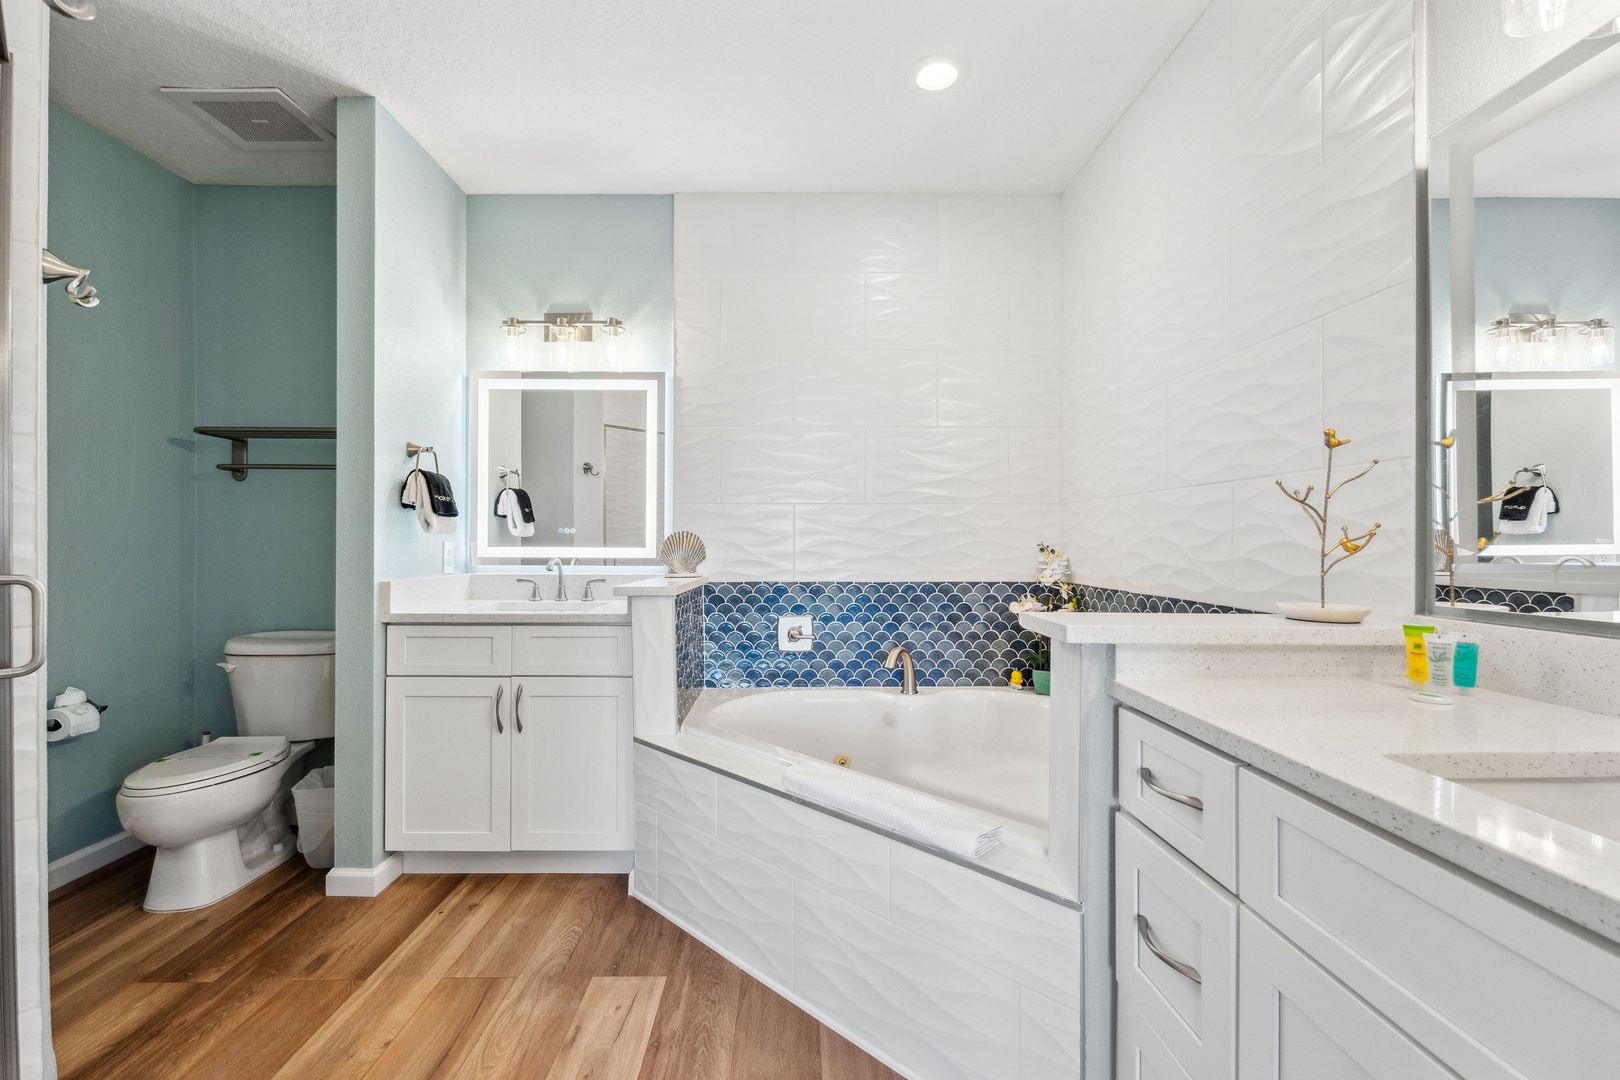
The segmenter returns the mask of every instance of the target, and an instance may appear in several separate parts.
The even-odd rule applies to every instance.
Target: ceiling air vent
[[[334,137],[277,88],[208,89],[164,87],[162,91],[185,111],[240,149],[253,151],[272,150],[325,150],[332,148]]]

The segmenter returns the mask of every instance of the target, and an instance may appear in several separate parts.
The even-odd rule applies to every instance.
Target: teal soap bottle
[[[1471,693],[1475,689],[1477,682],[1479,647],[1477,642],[1465,637],[1455,643],[1452,667],[1452,679],[1454,688],[1461,694]]]

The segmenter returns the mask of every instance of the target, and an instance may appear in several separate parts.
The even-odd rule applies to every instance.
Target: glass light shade
[[[1501,0],[1503,27],[1505,33],[1513,37],[1528,37],[1551,31],[1584,14],[1595,6],[1598,0]]]
[[[1585,326],[1582,332],[1586,339],[1585,360],[1588,367],[1597,368],[1610,366],[1614,360],[1614,327],[1597,320]]]
[[[1532,354],[1534,366],[1539,369],[1550,370],[1565,366],[1565,351],[1562,331],[1557,327],[1542,326],[1532,332]]]
[[[1505,329],[1500,332],[1494,333],[1492,337],[1492,347],[1490,353],[1490,365],[1492,369],[1506,371],[1513,370],[1517,361],[1518,333],[1510,329]]]

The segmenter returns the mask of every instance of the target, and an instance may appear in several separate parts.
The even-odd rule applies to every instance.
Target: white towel
[[[984,857],[999,844],[1004,828],[1003,824],[906,787],[840,767],[815,762],[791,765],[783,773],[783,787],[789,792],[952,854],[975,859]]]
[[[440,517],[432,512],[432,503],[426,481],[420,469],[413,469],[408,476],[401,497],[402,506],[414,506],[419,524],[423,531],[432,534],[448,535],[456,533],[456,519],[452,517]]]
[[[526,537],[534,535],[535,527],[532,521],[525,520],[517,503],[515,492],[509,488],[502,488],[497,497],[494,509],[495,515],[504,518],[510,534],[516,537]]]
[[[1550,488],[1544,485],[1537,488],[1533,496],[1529,512],[1523,520],[1516,521],[1499,518],[1497,531],[1504,535],[1538,535],[1546,532],[1549,524],[1549,514],[1557,511],[1557,504]]]

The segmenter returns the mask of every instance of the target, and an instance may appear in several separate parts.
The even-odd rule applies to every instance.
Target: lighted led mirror
[[[1419,589],[1433,614],[1601,634],[1620,634],[1620,364],[1616,364],[1615,325],[1620,323],[1620,62],[1620,38],[1585,39],[1434,136],[1430,144],[1430,371],[1424,389],[1429,481],[1418,536],[1432,538],[1420,563]]]
[[[578,372],[479,372],[470,381],[471,432],[474,466],[470,515],[474,563],[524,563],[560,559],[593,563],[653,562],[663,533],[667,480],[664,422],[665,379],[661,373]]]

